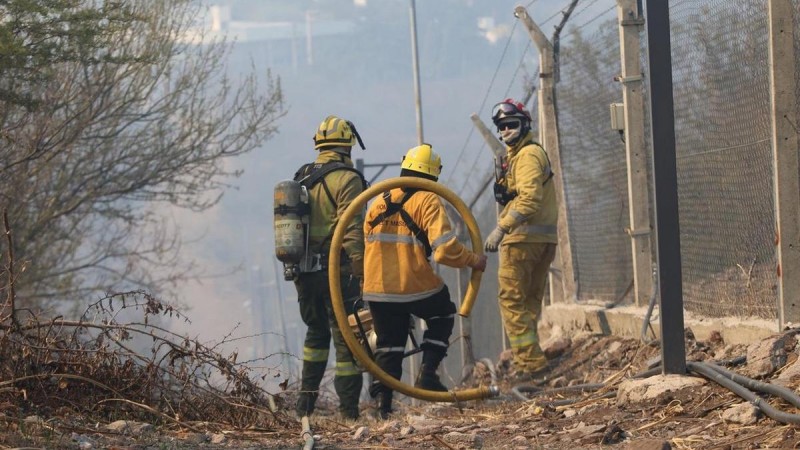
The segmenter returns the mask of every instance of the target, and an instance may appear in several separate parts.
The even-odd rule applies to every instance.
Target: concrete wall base
[[[615,335],[637,339],[641,338],[641,328],[647,309],[643,307],[627,306],[612,308],[605,308],[600,306],[576,304],[572,305],[555,304],[546,306],[543,310],[540,326],[543,339],[552,327],[559,326],[568,334],[580,330],[607,335]],[[690,328],[698,340],[707,340],[713,331],[719,332],[726,343],[735,345],[752,343],[779,332],[778,322],[761,319],[737,318],[730,317],[720,318],[701,317],[684,312],[685,327]],[[652,330],[648,328],[648,339],[660,338],[660,327],[657,307],[651,318]]]

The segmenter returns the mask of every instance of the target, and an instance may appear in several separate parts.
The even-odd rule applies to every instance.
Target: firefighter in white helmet
[[[524,382],[543,377],[548,369],[548,363],[539,343],[537,324],[540,317],[548,269],[555,256],[557,240],[557,206],[552,172],[548,155],[539,143],[534,141],[531,129],[531,116],[522,103],[507,98],[493,107],[492,119],[507,149],[506,171],[495,186],[495,199],[504,206],[495,229],[487,237],[484,248],[488,252],[500,251],[498,274],[498,302],[513,356],[512,381]]]
[[[359,401],[363,378],[337,324],[330,298],[327,264],[332,236],[340,217],[351,203],[367,186],[362,174],[352,167],[351,150],[357,141],[363,150],[364,146],[352,122],[336,116],[328,116],[320,124],[314,136],[315,149],[320,152],[314,162],[300,167],[294,178],[308,189],[310,217],[306,258],[295,281],[302,321],[308,326],[304,342],[301,390],[296,406],[298,416],[307,416],[313,412],[327,364],[330,344],[332,337],[336,354],[334,387],[339,399],[339,412],[346,420],[359,418]],[[342,248],[341,284],[347,313],[352,313],[354,304],[360,295],[360,285],[363,274],[363,212],[346,228]]]
[[[431,266],[430,257],[438,263],[459,268],[469,267],[479,270],[485,270],[487,256],[474,253],[460,243],[448,220],[443,203],[435,193],[408,188],[397,188],[385,193],[370,204],[364,224],[365,245],[365,270],[363,296],[369,305],[377,338],[375,354],[376,364],[399,381],[402,375],[402,362],[409,333],[409,322],[412,315],[423,319],[427,326],[420,347],[423,351],[421,368],[415,386],[422,389],[438,391],[448,391],[438,377],[437,369],[447,353],[456,310],[447,287]],[[401,176],[416,177],[437,181],[441,170],[441,159],[428,143],[408,150],[402,162]],[[370,387],[370,394],[378,399],[380,417],[386,419],[391,412],[392,390],[375,380]]]

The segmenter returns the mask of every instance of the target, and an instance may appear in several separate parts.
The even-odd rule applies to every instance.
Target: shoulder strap
[[[426,257],[430,257],[432,253],[432,248],[425,232],[418,226],[410,215],[402,206],[418,191],[414,190],[407,190],[404,194],[400,201],[396,203],[391,202],[391,192],[386,192],[382,195],[386,205],[386,210],[381,213],[369,222],[370,227],[374,228],[394,214],[399,214],[408,228],[423,245],[425,249]]]
[[[549,159],[549,155],[542,145],[536,141],[532,140],[525,144],[528,145],[534,145],[540,148],[545,155],[547,162],[547,167],[549,172],[548,175],[542,184],[543,186],[553,178],[554,174],[551,163]]]
[[[306,186],[309,189],[319,182],[323,180],[326,175],[337,170],[346,170],[356,173],[362,181],[365,188],[367,183],[362,174],[356,169],[338,161],[331,161],[333,162],[321,163],[313,163],[302,166],[295,176],[295,180]]]
[[[325,181],[324,177],[331,172],[338,170],[344,170],[352,172],[358,175],[362,183],[362,189],[366,190],[369,185],[361,172],[356,169],[338,161],[323,163],[314,163],[306,164],[297,171],[294,179],[304,185],[308,190],[321,181],[325,191],[332,204],[336,207],[337,204]]]

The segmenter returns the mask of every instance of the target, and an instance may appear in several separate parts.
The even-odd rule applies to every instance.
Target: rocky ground
[[[636,340],[582,333],[570,336],[555,332],[545,344],[553,360],[553,368],[546,382],[512,388],[506,380],[509,365],[505,354],[492,363],[478,362],[463,386],[497,383],[503,392],[500,398],[460,405],[401,402],[390,421],[375,421],[373,407],[364,402],[362,419],[354,422],[343,421],[331,411],[332,401],[322,401],[318,412],[312,417],[310,426],[317,449],[541,449],[723,449],[800,448],[800,434],[792,422],[800,423],[797,409],[779,395],[758,393],[750,403],[719,383],[693,373],[689,377],[666,376],[636,377],[658,362],[660,352],[657,343],[644,344]],[[278,396],[278,413],[282,418],[267,428],[229,429],[210,423],[192,423],[192,430],[174,425],[119,421],[108,424],[89,422],[64,410],[45,418],[6,411],[0,403],[0,448],[106,448],[110,449],[235,448],[266,449],[303,448],[301,424],[285,412],[292,399],[291,389]],[[686,343],[687,361],[717,361],[741,375],[795,391],[800,383],[800,367],[794,329],[745,347],[728,345],[716,334],[707,342],[698,342],[687,329]],[[773,408],[772,419],[761,412]],[[752,403],[764,401],[763,406],[757,409]]]

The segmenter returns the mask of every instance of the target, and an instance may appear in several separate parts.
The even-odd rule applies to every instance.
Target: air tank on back
[[[308,195],[305,187],[293,180],[285,180],[278,183],[274,189],[274,219],[275,253],[277,257],[284,265],[284,278],[289,281],[296,278],[299,271],[299,264],[305,254],[307,242],[307,227],[309,220],[309,212]]]

